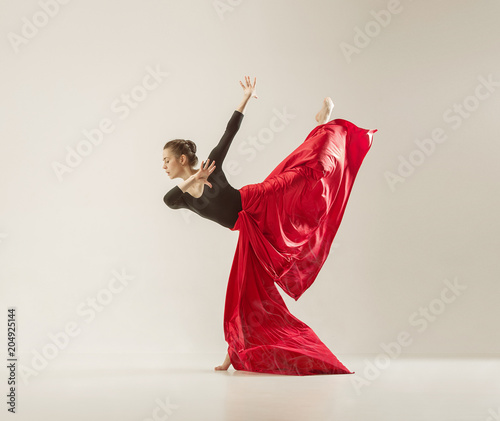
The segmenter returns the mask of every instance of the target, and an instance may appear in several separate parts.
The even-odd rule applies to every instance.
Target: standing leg
[[[228,354],[227,353],[224,361],[222,365],[215,367],[215,370],[218,371],[223,371],[227,370],[230,366],[231,364],[230,359]]]

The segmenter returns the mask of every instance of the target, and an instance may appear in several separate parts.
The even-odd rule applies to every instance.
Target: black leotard
[[[238,217],[238,213],[242,210],[241,197],[239,190],[232,187],[228,182],[222,169],[222,165],[231,143],[239,128],[243,118],[243,114],[235,110],[227,125],[225,132],[218,144],[211,152],[209,156],[209,165],[215,160],[216,169],[208,176],[208,181],[212,184],[212,188],[205,184],[202,196],[198,198],[193,197],[189,192],[184,192],[177,186],[173,187],[164,197],[164,203],[172,209],[187,208],[203,217],[214,221],[225,227],[232,229],[234,226]]]

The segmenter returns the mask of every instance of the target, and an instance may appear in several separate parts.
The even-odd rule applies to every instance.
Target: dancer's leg
[[[327,123],[326,122],[330,121],[330,118],[334,105],[330,97],[326,97],[323,102],[323,103],[322,107],[318,113],[317,113],[315,118],[318,123],[318,125],[323,124]]]
[[[227,353],[224,361],[222,365],[215,367],[215,370],[218,371],[223,371],[228,369],[231,365],[230,359],[228,354]]]

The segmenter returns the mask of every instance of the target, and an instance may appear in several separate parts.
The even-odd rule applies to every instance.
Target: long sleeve
[[[241,112],[235,110],[227,125],[226,129],[223,135],[218,144],[211,152],[209,156],[210,162],[214,160],[217,168],[221,169],[222,165],[233,139],[238,131],[244,116]]]
[[[178,186],[174,186],[164,197],[164,203],[169,207],[173,209],[176,209],[186,207],[185,203],[182,197],[183,192],[182,191]]]

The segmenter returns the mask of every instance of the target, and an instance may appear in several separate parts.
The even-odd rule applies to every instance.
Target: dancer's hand
[[[240,80],[240,84],[244,90],[244,94],[250,97],[258,98],[256,92],[255,83],[256,85],[256,77],[254,78],[254,82],[252,86],[250,78],[249,76],[245,76],[245,84],[243,84]]]
[[[207,180],[210,175],[215,169],[215,161],[212,161],[212,162],[209,167],[207,162],[211,160],[207,159],[207,161],[202,161],[202,166],[201,164],[200,168],[197,173],[195,173],[193,177],[197,181],[195,182],[200,182],[204,184],[207,184],[211,189],[213,185],[209,182]]]

